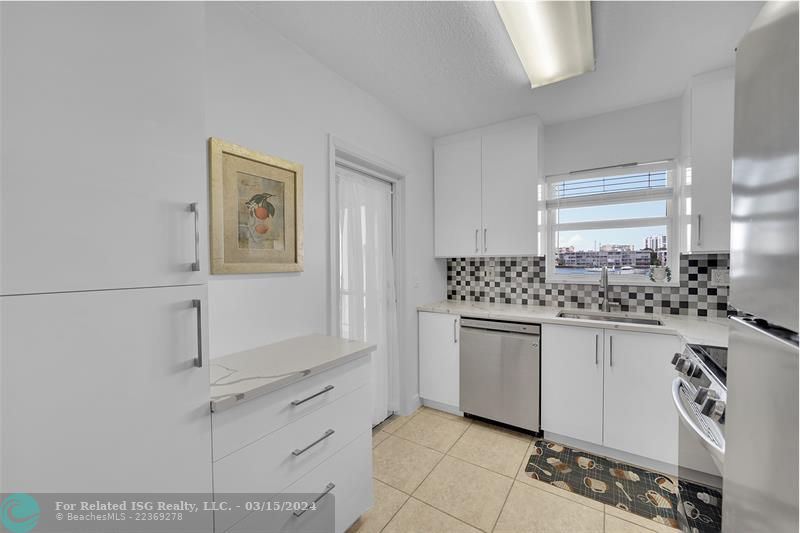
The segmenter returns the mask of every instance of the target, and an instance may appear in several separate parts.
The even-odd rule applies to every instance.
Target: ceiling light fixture
[[[591,10],[591,3],[587,1],[508,1],[496,0],[495,4],[533,88],[539,87],[593,71],[595,66]]]

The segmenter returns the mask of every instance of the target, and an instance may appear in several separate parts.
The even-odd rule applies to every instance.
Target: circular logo
[[[15,493],[7,496],[0,504],[0,521],[7,530],[13,533],[27,533],[36,527],[40,516],[40,508],[36,500],[30,495],[23,493]]]

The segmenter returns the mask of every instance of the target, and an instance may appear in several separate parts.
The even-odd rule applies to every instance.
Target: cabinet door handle
[[[699,212],[697,215],[697,239],[696,244],[697,246],[701,246],[702,242],[701,236],[702,220],[702,216]]]
[[[298,406],[314,398],[326,393],[335,388],[333,385],[328,385],[318,392],[311,395],[301,400],[295,400],[291,402],[291,406]]]
[[[200,271],[200,254],[199,250],[200,244],[199,221],[199,208],[197,202],[189,203],[189,209],[194,215],[194,228],[195,260],[191,266],[191,271]]]
[[[192,305],[195,310],[196,308],[197,332],[197,356],[194,361],[194,366],[199,367],[203,366],[203,347],[202,339],[203,341],[202,328],[202,301],[199,299],[192,299]]]
[[[322,436],[302,449],[296,449],[292,451],[292,455],[299,456],[318,444],[328,438],[336,432],[332,429],[328,429]]]
[[[457,335],[458,323],[458,319],[454,319],[453,336],[454,343],[456,343],[458,342]]]
[[[483,237],[484,245],[484,252],[487,252],[488,250],[487,228],[484,228],[484,239]]]
[[[613,366],[613,336],[609,336],[609,367]]]
[[[479,229],[476,229],[475,232],[475,252],[478,253],[479,251],[479,245],[478,241],[479,235]]]
[[[328,483],[323,492],[318,495],[313,501],[314,504],[318,503],[324,497],[335,488],[335,484],[332,482]],[[307,506],[301,510],[296,511],[292,512],[295,517],[299,517],[305,513],[312,506]]]
[[[598,346],[599,338],[599,334],[596,334],[595,339],[595,365],[599,365],[599,350]]]

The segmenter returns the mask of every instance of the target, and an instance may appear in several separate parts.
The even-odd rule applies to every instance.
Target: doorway
[[[335,218],[335,261],[332,266],[335,270],[332,309],[336,318],[332,328],[334,334],[346,338],[361,340],[375,344],[377,348],[371,355],[372,421],[374,427],[397,411],[398,324],[396,214],[396,181],[376,168],[337,158],[334,168],[331,192]]]

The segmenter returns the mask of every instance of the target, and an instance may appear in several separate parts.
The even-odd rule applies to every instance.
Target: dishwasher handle
[[[478,319],[470,319],[462,318],[461,323],[462,328],[512,333],[531,335],[540,335],[541,329],[540,325],[536,324],[498,321]]]

